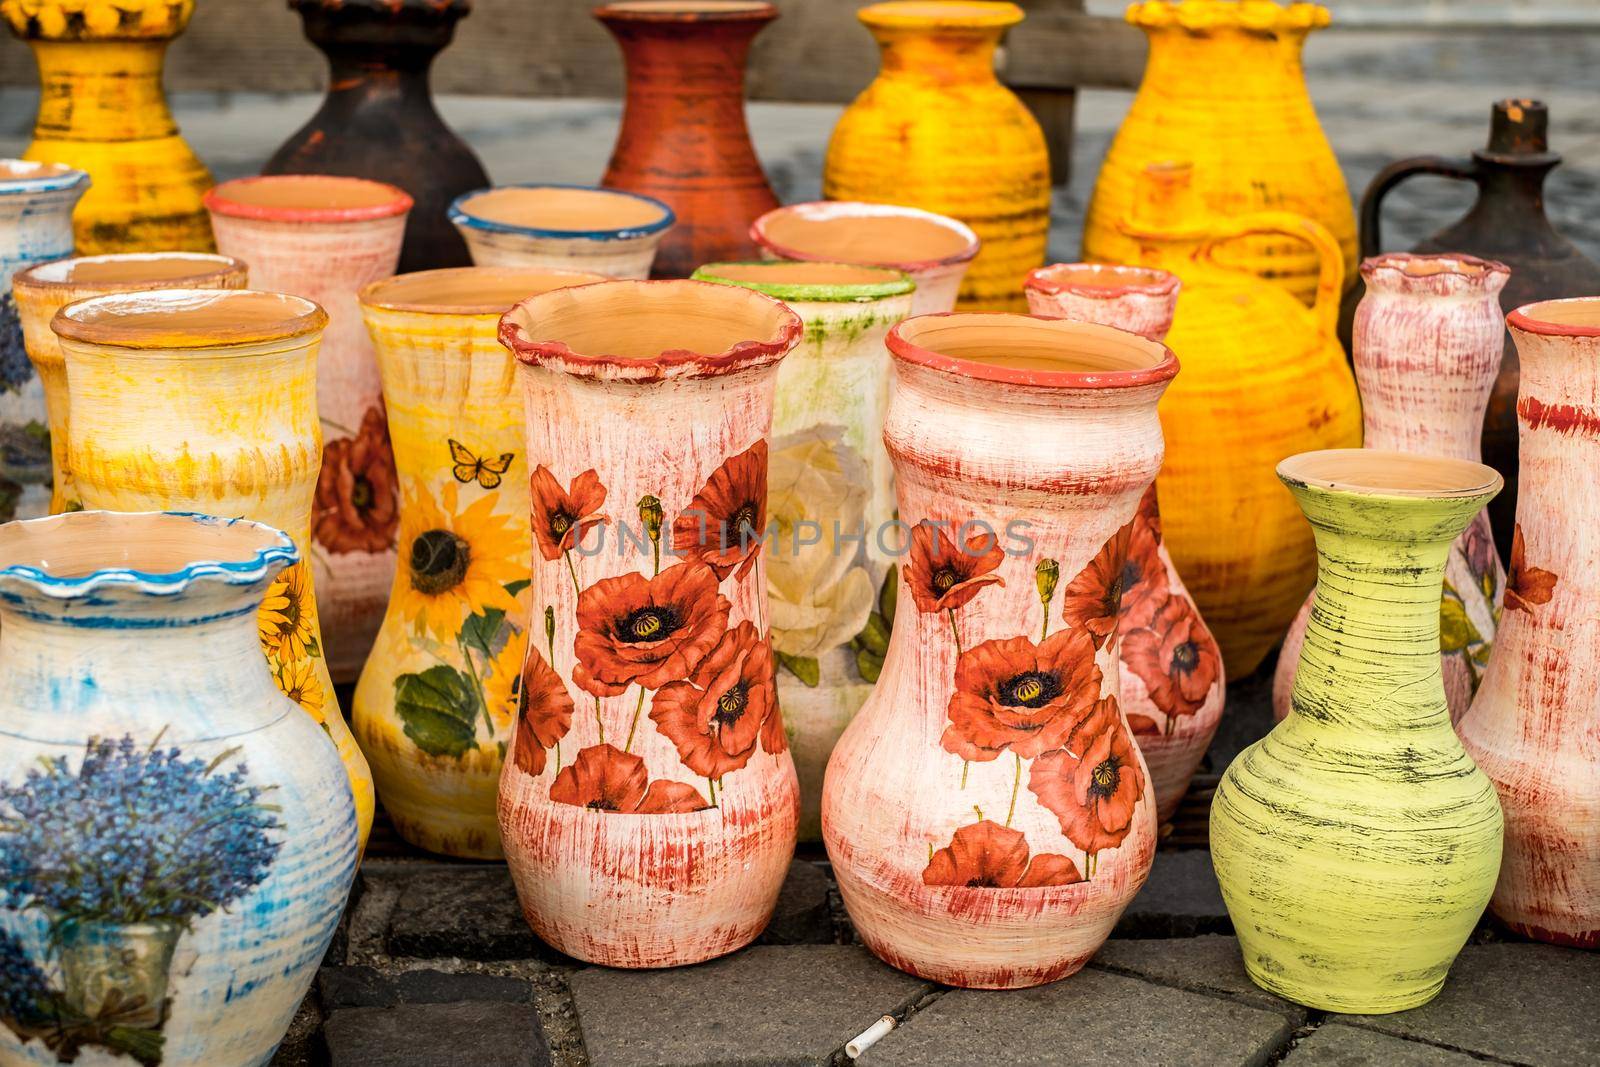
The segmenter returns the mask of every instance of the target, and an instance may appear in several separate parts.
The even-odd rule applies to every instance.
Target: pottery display
[[[1502,484],[1492,468],[1462,460],[1358,449],[1302,453],[1277,467],[1314,529],[1319,553],[1319,583],[1295,679],[1292,714],[1231,762],[1210,806],[1211,858],[1250,978],[1268,992],[1316,1010],[1381,1015],[1415,1007],[1433,999],[1488,902],[1501,859],[1502,815],[1491,782],[1467,754],[1452,729],[1439,668],[1441,582],[1452,545]]]
[[[52,443],[46,398],[46,383],[28,360],[21,314],[12,294],[13,275],[33,265],[73,254],[72,210],[90,183],[86,173],[63,165],[0,159],[0,521],[45,515],[50,500]]]
[[[606,280],[596,275],[527,268],[456,268],[403,275],[369,284],[361,292],[361,308],[377,351],[398,475],[400,560],[383,623],[355,691],[351,720],[390,822],[404,840],[430,851],[466,858],[501,858],[496,800],[503,756],[510,746],[530,628],[529,470],[524,460],[523,408],[512,359],[498,340],[499,317],[519,299],[557,287]]]
[[[316,352],[328,316],[315,303],[299,297],[254,291],[164,289],[102,296],[66,305],[52,321],[66,360],[71,409],[67,459],[84,507],[117,511],[163,510],[211,513],[263,522],[288,532],[297,546],[310,546],[313,503],[322,448],[316,405]],[[259,646],[280,689],[299,704],[337,748],[351,781],[362,847],[374,817],[371,774],[341,714],[326,662],[312,569],[302,557],[271,581],[257,615]]]
[[[69,402],[65,358],[50,323],[57,311],[70,302],[111,293],[174,287],[192,289],[238,289],[246,287],[246,264],[230,257],[196,252],[111,254],[54,260],[18,272],[12,284],[26,352],[43,388],[48,420],[53,477],[49,512],[75,511],[83,508],[71,475],[68,459]]]
[[[0,1060],[12,1067],[80,1062],[195,1067],[268,1064],[310,986],[342,915],[357,863],[356,821],[346,774],[320,731],[277,690],[257,649],[255,606],[297,552],[285,534],[255,523],[199,516],[86,512],[0,526],[0,845],[7,892],[0,909]]]
[[[177,250],[212,251],[212,240],[200,197],[212,183],[211,175],[180,136],[163,91],[162,74],[167,45],[186,28],[195,0],[120,0],[116,3],[86,3],[81,0],[30,0],[0,5],[0,12],[14,34],[29,44],[38,67],[41,92],[32,141],[24,154],[25,159],[79,168],[93,179],[72,217],[77,251],[81,254]]]
[[[916,287],[912,295],[911,315],[953,311],[963,277],[980,247],[974,230],[958,220],[918,209],[885,204],[828,201],[786,205],[758,217],[751,226],[750,237],[767,259],[848,263],[891,268],[910,276]]]
[[[1600,264],[1589,259],[1551,226],[1544,207],[1544,182],[1563,157],[1548,148],[1548,109],[1537,100],[1500,100],[1493,105],[1487,147],[1464,159],[1420,157],[1393,162],[1372,179],[1361,201],[1362,256],[1375,256],[1382,250],[1381,215],[1385,196],[1411,176],[1426,175],[1473,182],[1478,196],[1466,216],[1413,248],[1418,253],[1468,253],[1506,263],[1512,276],[1501,293],[1501,305],[1507,312],[1533,301],[1600,294]],[[1484,460],[1506,478],[1506,489],[1488,506],[1494,537],[1502,559],[1506,559],[1512,543],[1518,493],[1518,351],[1508,336],[1504,344],[1504,356],[1483,424],[1482,449]]]
[[[801,318],[804,338],[779,367],[768,463],[766,511],[773,535],[765,546],[771,644],[777,670],[777,692],[801,789],[800,840],[820,841],[823,776],[835,742],[871,692],[881,672],[896,608],[897,572],[891,546],[876,536],[894,520],[893,472],[881,441],[890,382],[884,343],[888,330],[910,313],[915,285],[905,274],[891,269],[820,262],[713,263],[695,271],[696,280],[744,287],[780,300]]]
[[[1171,560],[1164,543],[1156,489],[1153,483],[1144,493],[1135,516],[1120,590],[1121,606],[1118,623],[1120,703],[1146,761],[1154,786],[1158,818],[1164,823],[1171,821],[1216,731],[1224,709],[1225,681],[1220,651]],[[1032,314],[1114,326],[1159,342],[1170,329],[1180,288],[1179,279],[1167,272],[1145,268],[1068,262],[1031,271],[1025,289]]]
[[[1046,983],[1077,971],[1096,952],[1149,874],[1158,831],[1152,783],[1119,701],[1118,610],[1137,506],[1160,466],[1162,445],[1156,405],[1178,365],[1162,344],[1106,326],[1014,315],[959,314],[908,319],[889,332],[893,385],[884,436],[896,477],[899,516],[886,541],[900,553],[894,627],[879,683],[834,749],[823,790],[823,834],[842,899],[863,943],[885,962],[930,981],[973,988],[1016,988]]]
[[[263,168],[263,174],[323,174],[365,178],[399,186],[416,204],[406,220],[399,269],[406,272],[469,265],[468,249],[445,215],[448,207],[457,196],[490,183],[475,152],[440,118],[431,95],[428,72],[436,55],[451,43],[457,21],[471,13],[470,0],[290,0],[289,6],[302,16],[306,38],[327,56],[329,68],[328,92],[318,111],[275,152]]]
[[[780,359],[801,340],[801,320],[775,299],[745,289],[692,281],[619,281],[555,290],[521,302],[502,319],[501,340],[521,363],[531,488],[533,632],[523,673],[519,717],[500,785],[499,812],[503,845],[524,914],[539,937],[563,953],[591,963],[632,968],[684,965],[726,954],[754,941],[769,921],[794,850],[799,793],[775,689],[763,542],[769,529],[767,478],[774,390]]]
[[[450,206],[449,217],[467,243],[477,266],[525,267],[587,271],[618,279],[647,279],[659,244],[676,220],[672,210],[662,201],[638,194],[570,185],[516,185],[477,190],[463,195]]]
[[[1025,311],[1021,288],[1026,272],[1044,264],[1050,208],[1049,160],[1044,135],[1030,111],[995,75],[996,50],[1005,31],[1023,20],[1023,10],[1015,4],[982,0],[892,0],[863,7],[856,14],[878,42],[882,60],[878,76],[843,113],[827,145],[822,192],[826,199],[904,204],[958,218],[974,230],[983,244],[961,283],[958,305],[963,310]]]
[[[621,128],[601,184],[663,200],[675,214],[678,222],[663,238],[654,265],[655,277],[682,278],[705,262],[756,255],[746,231],[753,219],[779,205],[751,143],[744,112],[745,64],[753,37],[779,14],[776,6],[764,0],[620,0],[595,8],[594,15],[618,41],[626,72],[626,90]]]
[[[1103,161],[1085,216],[1083,258],[1092,261],[1139,263],[1139,242],[1121,227],[1139,197],[1140,177],[1149,165],[1175,159],[1194,161],[1196,190],[1208,214],[1239,217],[1268,209],[1311,218],[1328,231],[1341,253],[1344,278],[1353,282],[1356,259],[1356,221],[1344,175],[1319,123],[1305,84],[1301,53],[1309,33],[1330,24],[1328,9],[1313,3],[1278,4],[1267,0],[1139,0],[1128,7],[1126,19],[1149,38],[1148,60],[1140,87]],[[1282,233],[1255,233],[1217,250],[1217,259],[1279,286],[1308,304],[1319,299],[1324,269],[1320,253]],[[1267,467],[1295,450],[1274,452]]]
[[[1368,448],[1480,462],[1479,430],[1500,363],[1505,324],[1498,297],[1512,273],[1503,264],[1470,256],[1387,254],[1361,263],[1364,296],[1354,322],[1353,362],[1362,403],[1363,441]],[[1473,519],[1450,552],[1445,570],[1441,606],[1441,650],[1444,685],[1452,721],[1458,720],[1471,703],[1493,649],[1505,580],[1485,510]],[[1308,598],[1283,641],[1271,690],[1274,716],[1280,720],[1288,714],[1296,665],[1315,597]]]
[[[1600,750],[1596,650],[1600,648],[1600,617],[1593,609],[1600,587],[1600,532],[1595,524],[1593,487],[1600,446],[1600,296],[1540,302],[1517,309],[1507,319],[1520,356],[1519,416],[1522,484],[1495,652],[1469,712],[1456,724],[1465,747],[1498,789],[1506,820],[1505,849],[1491,907],[1497,917],[1522,936],[1586,949],[1600,947]]]
[[[1281,639],[1315,581],[1315,554],[1310,532],[1289,494],[1272,474],[1273,464],[1299,451],[1360,445],[1360,408],[1354,379],[1334,332],[1343,267],[1337,244],[1326,229],[1307,218],[1279,211],[1223,218],[1200,205],[1187,163],[1149,167],[1123,231],[1136,242],[1139,263],[1177,274],[1183,283],[1168,341],[1185,368],[1160,405],[1167,454],[1158,484],[1165,541],[1173,562],[1221,648],[1228,677],[1246,678]],[[1309,309],[1283,289],[1219,258],[1218,246],[1258,232],[1297,238],[1316,250],[1323,268],[1316,303]]]
[[[254,288],[299,295],[320,305],[329,315],[316,361],[316,395],[324,447],[312,515],[311,540],[302,553],[315,570],[328,670],[337,683],[356,680],[381,622],[394,573],[399,499],[377,363],[356,295],[365,284],[394,275],[411,198],[395,186],[355,178],[295,175],[228,180],[205,196],[220,252],[246,260]]]

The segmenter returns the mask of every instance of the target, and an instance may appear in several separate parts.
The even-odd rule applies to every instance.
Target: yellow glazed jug
[[[823,192],[827,199],[887,203],[919,208],[956,218],[974,229],[983,244],[960,288],[957,310],[1027,311],[1022,285],[1027,272],[1044,264],[1050,205],[1049,164],[1043,133],[1027,108],[994,74],[995,52],[1004,31],[1022,20],[1023,11],[1013,3],[990,2],[894,0],[865,7],[857,15],[879,42],[882,66],[877,77],[845,111],[831,137],[825,161]]]
[[[1116,263],[1134,263],[1138,248],[1119,227],[1133,203],[1139,174],[1150,163],[1179,157],[1195,162],[1197,188],[1206,207],[1219,214],[1236,215],[1262,210],[1286,210],[1316,220],[1333,235],[1343,255],[1346,278],[1353,284],[1357,250],[1355,217],[1344,177],[1316,116],[1305,83],[1300,54],[1308,34],[1331,21],[1327,8],[1311,3],[1278,4],[1268,0],[1147,0],[1130,5],[1126,18],[1149,35],[1148,64],[1138,92],[1106,156],[1092,194],[1085,221],[1083,259]],[[1321,267],[1305,243],[1262,235],[1218,251],[1218,257],[1278,283],[1309,304],[1315,295]]]
[[[1315,553],[1309,529],[1273,471],[1275,463],[1297,452],[1361,444],[1360,406],[1355,381],[1335,334],[1343,271],[1339,248],[1325,227],[1287,212],[1261,212],[1230,219],[1206,212],[1197,201],[1188,163],[1148,167],[1124,229],[1138,263],[1172,272],[1182,280],[1174,324],[1166,339],[1184,368],[1159,405],[1167,452],[1158,483],[1165,539],[1172,559],[1222,649],[1228,677],[1246,678],[1284,634],[1315,580]],[[1222,243],[1258,233],[1300,241],[1312,249],[1321,268],[1313,308],[1217,255]]]
[[[93,183],[73,213],[76,243],[79,254],[149,251],[213,251],[213,239],[201,198],[213,178],[180,135],[161,86],[166,46],[186,27],[195,0],[0,0],[0,13],[15,34],[31,46],[39,69],[41,93],[33,140],[24,159],[66,163],[90,173]]]

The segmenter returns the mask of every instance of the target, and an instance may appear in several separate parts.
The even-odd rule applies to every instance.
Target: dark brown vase
[[[1506,312],[1533,301],[1600,294],[1600,267],[1553,229],[1544,211],[1543,188],[1547,175],[1561,162],[1561,155],[1548,150],[1548,111],[1543,103],[1529,100],[1502,100],[1493,105],[1487,149],[1473,151],[1470,159],[1419,157],[1394,162],[1379,173],[1367,188],[1360,208],[1360,243],[1362,259],[1381,252],[1380,214],[1383,197],[1404,179],[1424,173],[1476,183],[1478,198],[1464,218],[1415,246],[1418,253],[1466,253],[1503,262],[1511,268],[1511,277],[1500,297]],[[1486,412],[1482,441],[1483,459],[1505,477],[1505,488],[1488,507],[1496,543],[1503,558],[1510,552],[1515,514],[1518,462],[1518,422],[1516,408],[1520,367],[1516,348],[1507,338],[1501,369]],[[1347,307],[1351,312],[1362,293],[1359,287],[1348,295]]]
[[[751,145],[743,107],[746,57],[754,36],[779,13],[772,3],[738,0],[634,0],[601,6],[593,13],[617,39],[623,53],[627,85],[621,128],[602,184],[651,196],[668,203],[679,222],[664,238],[653,267],[655,277],[685,277],[707,262],[759,258],[759,250],[748,235],[752,221],[779,204]]]
[[[432,101],[428,73],[434,57],[451,42],[456,23],[470,12],[470,0],[289,0],[289,6],[302,16],[306,37],[327,56],[330,68],[330,87],[318,112],[271,156],[263,174],[327,174],[366,178],[396,185],[408,192],[415,202],[407,223],[399,272],[471,265],[466,245],[447,217],[447,208],[458,195],[490,184],[482,164],[465,142],[443,122]]]

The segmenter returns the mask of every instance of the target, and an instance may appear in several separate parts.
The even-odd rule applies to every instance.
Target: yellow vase
[[[1334,333],[1344,270],[1339,248],[1325,227],[1287,212],[1262,212],[1229,219],[1209,213],[1198,202],[1187,163],[1148,168],[1124,230],[1138,262],[1177,274],[1183,283],[1168,341],[1183,368],[1160,404],[1167,455],[1158,481],[1164,536],[1174,564],[1220,644],[1228,677],[1247,677],[1284,634],[1316,579],[1313,538],[1294,502],[1272,471],[1277,461],[1299,452],[1360,445],[1361,423],[1357,385]],[[1320,266],[1316,303],[1309,309],[1287,292],[1216,256],[1221,243],[1260,233],[1298,241],[1312,249]]]
[[[73,213],[76,244],[80,254],[144,251],[213,251],[214,244],[201,196],[212,184],[211,175],[180,136],[161,86],[166,45],[183,30],[194,8],[190,0],[0,0],[0,12],[15,34],[31,45],[39,68],[41,95],[32,143],[24,154],[25,159],[66,163],[90,173],[93,183]]]
[[[876,79],[844,112],[829,141],[822,188],[827,199],[889,203],[920,208],[960,219],[975,231],[983,243],[961,286],[957,309],[1027,312],[1022,286],[1027,272],[1044,264],[1050,207],[1049,162],[1043,134],[1028,109],[994,75],[995,52],[1003,32],[1023,19],[1022,10],[1012,3],[899,0],[867,6],[857,14],[879,42],[882,66]]]
[[[316,353],[328,316],[314,303],[297,297],[246,290],[167,289],[96,297],[67,306],[55,318],[69,382],[68,462],[85,508],[127,512],[182,511],[259,521],[287,532],[303,550],[309,545],[311,506],[322,452],[316,401]],[[309,564],[302,562],[282,572],[270,587],[257,615],[262,647],[279,687],[325,728],[350,774],[362,848],[371,826],[374,808],[372,774],[340,712],[326,666]]]
[[[1194,161],[1196,186],[1206,207],[1219,214],[1235,215],[1264,210],[1288,211],[1317,221],[1334,236],[1343,255],[1346,278],[1353,284],[1356,264],[1356,229],[1350,196],[1340,167],[1317,119],[1305,82],[1300,54],[1308,34],[1331,21],[1327,9],[1312,3],[1277,4],[1267,0],[1147,0],[1130,5],[1126,20],[1147,32],[1150,47],[1147,67],[1138,92],[1103,162],[1085,219],[1083,259],[1117,263],[1134,263],[1138,247],[1119,227],[1133,204],[1138,175],[1151,163],[1174,159]],[[1314,298],[1319,278],[1319,261],[1303,242],[1265,235],[1235,243],[1217,256],[1281,285],[1308,304]]]

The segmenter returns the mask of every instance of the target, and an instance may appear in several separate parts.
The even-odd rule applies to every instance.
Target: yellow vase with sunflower
[[[67,457],[84,507],[124,512],[181,511],[250,519],[284,530],[301,546],[309,544],[311,508],[321,449],[315,393],[315,361],[327,315],[315,303],[297,297],[246,290],[167,289],[102,296],[67,305],[52,321],[66,361],[71,416]],[[363,848],[375,812],[371,772],[340,712],[326,667],[310,569],[303,562],[287,569],[270,586],[258,614],[261,645],[280,688],[323,726],[349,772]]]

